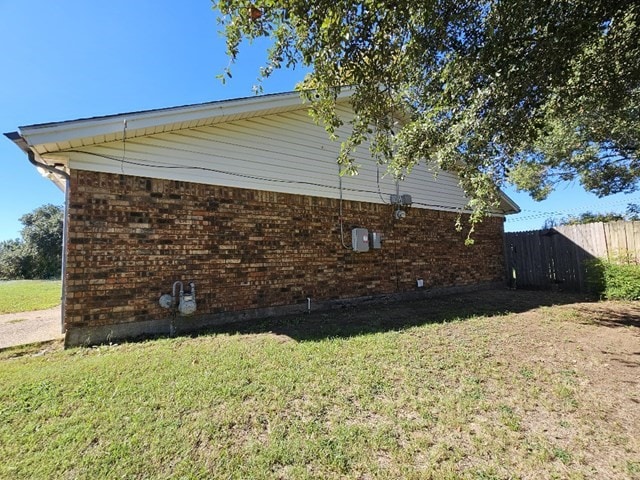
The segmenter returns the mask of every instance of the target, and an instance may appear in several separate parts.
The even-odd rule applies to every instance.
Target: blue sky
[[[223,39],[217,32],[216,15],[209,0],[186,0],[181,2],[165,0],[112,0],[105,2],[70,0],[24,0],[18,1],[0,0],[0,43],[3,47],[0,63],[0,133],[16,131],[19,126],[203,102],[251,95],[260,65],[264,62],[266,43],[260,42],[242,50],[238,64],[233,68],[233,78],[223,85],[215,78],[228,63]],[[41,177],[15,145],[3,136],[0,140],[0,240],[19,237],[20,216],[45,203],[63,204],[63,193],[49,181]],[[629,201],[640,201],[640,194],[599,199],[574,185],[562,187],[545,202],[535,203],[525,194],[506,191],[524,209],[520,215],[510,217],[506,224],[507,230],[539,229],[549,212],[564,214],[586,211],[623,211]],[[264,83],[264,93],[290,91],[306,72],[299,70],[277,72]]]

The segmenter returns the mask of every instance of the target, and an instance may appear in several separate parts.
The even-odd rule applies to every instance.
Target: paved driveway
[[[58,306],[53,308],[45,310],[0,315],[0,349],[8,347],[36,342],[58,339],[62,339],[64,335],[61,332],[61,308]]]

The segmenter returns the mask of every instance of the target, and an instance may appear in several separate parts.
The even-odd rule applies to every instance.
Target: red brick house
[[[63,320],[67,345],[89,344],[143,335],[185,331],[222,322],[318,308],[381,296],[426,295],[451,289],[479,288],[503,281],[503,216],[519,210],[505,195],[500,211],[479,225],[474,246],[464,246],[464,233],[455,232],[454,221],[467,202],[454,175],[444,172],[434,175],[431,165],[419,164],[406,179],[397,182],[378,168],[364,145],[359,150],[360,175],[340,178],[336,161],[339,144],[328,140],[323,128],[312,121],[298,93],[286,93],[23,127],[7,136],[26,152],[30,161],[66,192],[66,210]],[[159,302],[162,295],[170,294],[179,280],[188,296],[191,282],[195,284],[196,309],[192,316],[175,315],[178,298],[164,297],[165,308]],[[351,114],[347,95],[338,100],[340,112],[347,120]]]

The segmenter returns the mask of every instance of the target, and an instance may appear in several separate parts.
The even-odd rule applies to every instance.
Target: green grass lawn
[[[22,312],[46,309],[51,308],[60,304],[61,292],[61,281],[56,280],[52,281],[44,280],[21,280],[17,281],[0,281],[0,314]]]
[[[608,374],[602,350],[633,361],[633,335],[637,339],[637,327],[621,325],[616,329],[600,324],[599,317],[580,306],[544,307],[516,314],[463,315],[457,306],[431,317],[423,313],[444,304],[431,300],[421,304],[321,314],[245,326],[234,332],[62,351],[57,344],[0,351],[0,478],[235,478],[239,479],[374,478],[404,479],[601,478],[638,478],[640,468],[637,394],[624,384],[622,363]],[[461,304],[470,305],[475,300],[462,298]]]

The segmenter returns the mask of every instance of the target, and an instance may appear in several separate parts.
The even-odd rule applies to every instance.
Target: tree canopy
[[[47,279],[60,277],[62,260],[63,229],[63,207],[47,204],[37,208],[33,211],[22,216],[19,221],[24,225],[21,231],[21,239],[0,242],[0,279]]]
[[[240,0],[215,0],[232,64],[237,58],[243,40],[267,37],[273,41],[260,76],[267,77],[277,68],[304,65],[312,68],[300,89],[314,89],[306,94],[314,113],[331,135],[341,123],[333,106],[339,91],[350,87],[355,114],[351,136],[343,141],[339,161],[345,173],[353,172],[352,150],[367,139],[376,159],[400,177],[421,162],[432,162],[445,170],[456,172],[470,201],[472,224],[498,204],[497,188],[508,182],[542,200],[558,182],[575,180],[599,196],[636,190],[640,173],[638,150],[640,137],[640,5],[634,1],[578,0],[431,0],[422,1],[266,0],[252,5]]]

